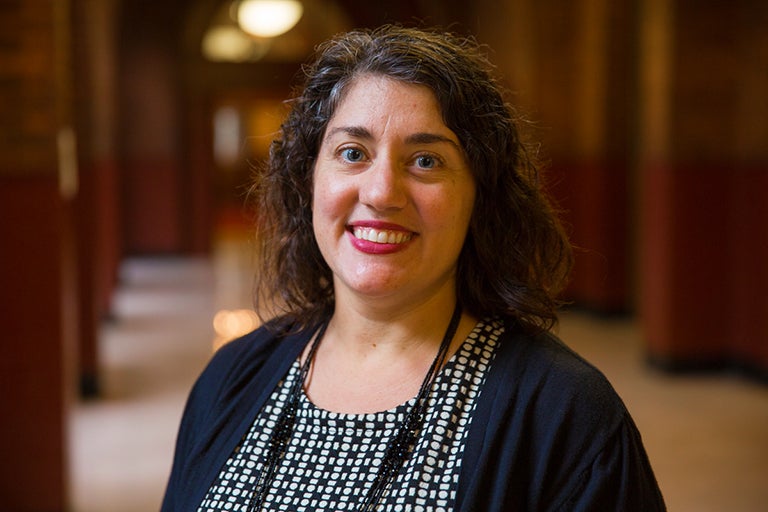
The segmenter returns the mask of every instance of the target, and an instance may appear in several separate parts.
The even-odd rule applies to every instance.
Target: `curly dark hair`
[[[442,32],[389,25],[377,29],[346,32],[318,46],[312,63],[304,67],[304,80],[293,99],[290,112],[281,129],[280,137],[271,144],[269,163],[257,172],[251,191],[255,200],[259,271],[256,282],[256,309],[264,316],[278,314],[299,327],[311,326],[332,311],[334,299],[332,274],[317,245],[312,228],[312,200],[313,168],[327,124],[355,78],[365,74],[382,75],[405,83],[426,85],[436,96],[445,123],[459,138],[476,183],[476,198],[467,236],[457,266],[457,297],[464,309],[478,317],[510,315],[532,330],[549,330],[557,320],[558,297],[572,266],[572,249],[550,201],[542,191],[538,170],[520,137],[516,111],[506,101],[480,45],[473,39]]]

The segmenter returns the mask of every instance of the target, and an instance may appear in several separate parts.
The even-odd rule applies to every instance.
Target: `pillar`
[[[641,306],[642,322],[651,360],[671,370],[739,367],[768,376],[768,272],[764,269],[768,256],[768,210],[764,196],[768,186],[768,104],[764,98],[767,89],[768,37],[764,29],[768,20],[768,7],[764,2],[737,1],[647,0],[642,3],[641,85],[642,125],[640,188]]]
[[[0,9],[0,31],[4,40],[0,50],[0,168],[0,322],[2,329],[0,336],[0,408],[3,412],[0,422],[0,498],[2,509],[23,512],[61,511],[67,509],[68,485],[67,415],[73,394],[73,370],[77,329],[77,289],[72,204],[77,191],[75,139],[71,124],[71,78],[69,74],[69,2],[62,0],[29,0],[3,3]]]

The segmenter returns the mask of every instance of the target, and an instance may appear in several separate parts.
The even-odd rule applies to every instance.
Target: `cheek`
[[[323,173],[319,173],[315,175],[315,182],[313,190],[313,198],[312,207],[313,223],[315,226],[322,225],[324,230],[329,230],[331,225],[341,225],[349,214],[351,200],[351,196],[348,187],[344,187],[341,180],[333,180]]]
[[[318,197],[317,201],[322,202],[323,209],[332,208],[347,208],[357,200],[358,196],[359,183],[357,179],[340,172],[329,171],[317,173],[315,177],[316,181],[314,189],[315,193]]]
[[[328,226],[331,213],[328,202],[330,196],[326,187],[322,180],[316,176],[313,189],[311,209],[312,217],[312,225],[316,240],[322,249],[325,244],[325,236],[329,230]]]
[[[457,204],[460,204],[461,215],[463,222],[469,225],[473,214],[476,200],[476,187],[473,180],[468,180],[462,187],[459,193],[459,197],[457,199]]]
[[[323,214],[328,209],[334,194],[324,173],[321,172],[314,175],[312,207],[313,217],[316,217]]]
[[[424,216],[429,218],[431,224],[437,227],[453,230],[460,229],[466,229],[472,214],[474,203],[474,195],[465,193],[463,194],[453,194],[436,196],[422,203],[424,207]]]

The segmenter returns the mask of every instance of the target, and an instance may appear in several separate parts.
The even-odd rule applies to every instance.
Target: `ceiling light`
[[[244,0],[238,5],[237,20],[243,31],[259,37],[275,37],[288,31],[297,24],[303,13],[303,6],[299,0]]]
[[[202,43],[203,54],[210,60],[215,61],[243,62],[251,60],[253,52],[253,40],[235,26],[217,26],[208,30],[204,36]]]

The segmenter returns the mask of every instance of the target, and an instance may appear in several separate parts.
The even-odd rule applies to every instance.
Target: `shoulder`
[[[525,332],[514,321],[506,320],[504,334],[500,337],[498,350],[483,393],[489,392],[493,409],[509,411],[507,419],[537,435],[536,441],[546,445],[562,443],[580,445],[584,451],[578,456],[588,458],[597,454],[626,422],[631,420],[624,404],[612,385],[602,372],[570,348],[554,334],[548,332],[533,334]]]
[[[286,332],[267,324],[234,340],[228,342],[221,346],[213,355],[205,371],[211,373],[215,373],[222,370],[231,371],[237,366],[245,366],[256,363],[269,354],[274,348],[277,342],[286,337]]]
[[[554,406],[561,410],[565,407],[582,409],[582,413],[604,422],[606,409],[622,417],[626,411],[623,403],[608,380],[602,372],[569,347],[557,336],[548,332],[533,334],[527,333],[513,320],[505,320],[505,333],[500,338],[497,359],[494,363],[496,378],[514,386],[503,386],[507,391],[512,391],[516,400],[524,399],[534,401],[547,408]]]
[[[666,509],[639,432],[626,406],[604,374],[551,333],[527,335],[513,328],[500,344],[500,368],[507,371],[506,378],[518,378],[518,385],[498,387],[514,390],[510,393],[499,392],[500,402],[515,420],[503,426],[504,436],[514,432],[523,432],[531,450],[522,457],[525,467],[536,475],[537,488],[532,494],[531,502],[550,504],[553,510],[594,510],[657,511]]]
[[[204,380],[216,380],[228,376],[233,377],[253,366],[258,364],[274,350],[276,343],[284,336],[267,326],[262,326],[257,329],[223,345],[214,353],[200,377]]]
[[[188,493],[198,493],[201,482],[207,488],[211,471],[220,466],[222,458],[228,456],[251,422],[254,415],[291,363],[298,355],[311,335],[308,331],[294,332],[287,326],[273,322],[222,346],[213,356],[195,383],[188,397],[178,432],[173,466],[166,493],[166,501],[162,510],[171,510],[176,500],[188,500]]]
[[[504,320],[504,333],[500,336],[496,354],[479,399],[474,420],[481,419],[484,443],[491,438],[506,446],[513,447],[517,455],[534,458],[525,463],[543,463],[542,454],[557,454],[556,459],[548,461],[562,467],[567,456],[571,463],[578,466],[595,458],[627,423],[632,421],[622,401],[603,373],[568,347],[557,337],[550,333],[531,334],[522,330],[514,320]],[[525,439],[525,446],[519,445],[521,439]]]
[[[483,493],[501,492],[492,499],[526,508],[549,510],[582,497],[584,490],[606,482],[615,482],[625,468],[639,481],[654,483],[639,435],[624,404],[604,374],[568,347],[556,336],[550,333],[528,334],[512,320],[505,320],[496,354],[477,404],[466,451],[471,467],[484,468],[485,477],[505,482],[504,486],[490,489],[473,475],[468,476],[464,485],[470,501],[480,499]]]
[[[214,403],[226,403],[244,392],[246,388],[265,379],[272,379],[272,374],[281,371],[283,366],[289,364],[301,350],[309,336],[307,332],[292,332],[289,326],[275,322],[264,325],[246,335],[227,343],[217,350],[197,380],[190,394],[189,401],[211,413]]]

